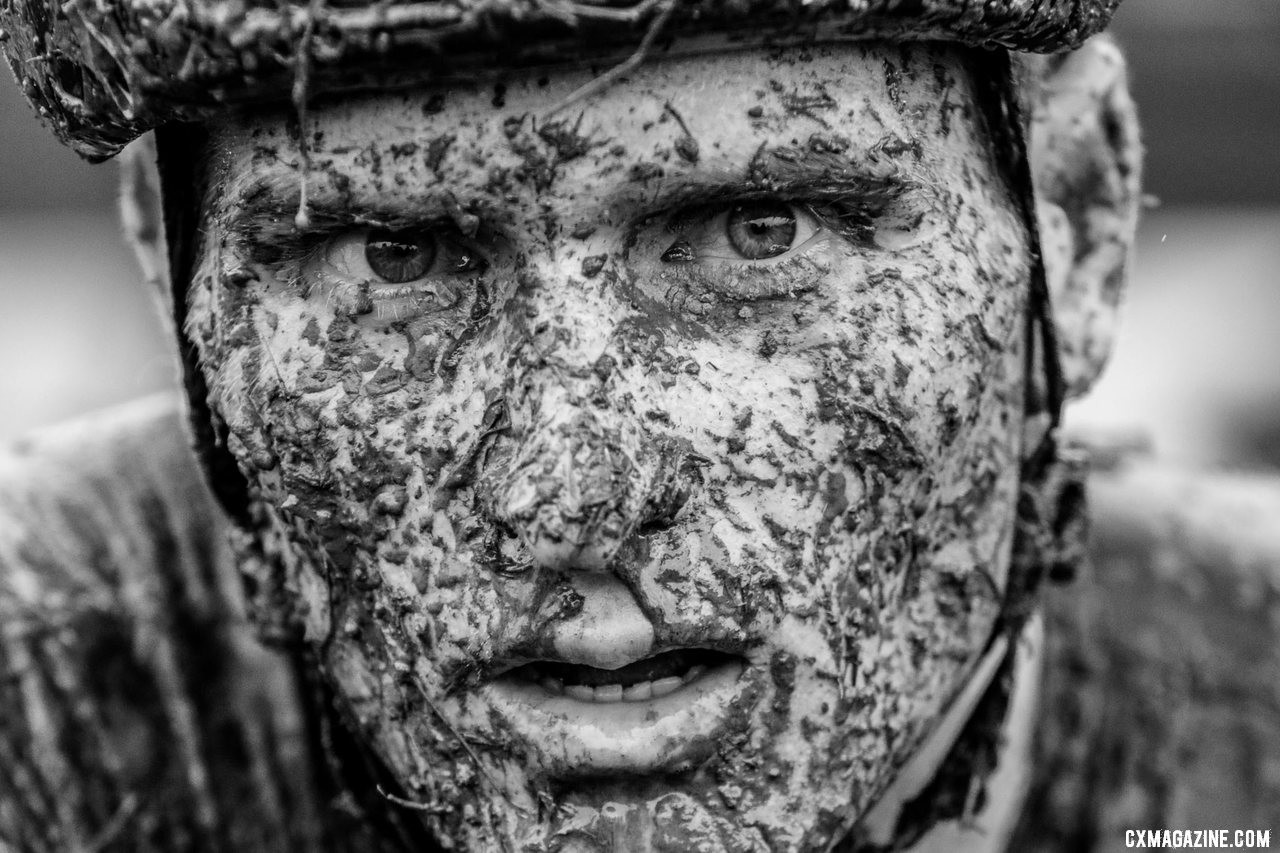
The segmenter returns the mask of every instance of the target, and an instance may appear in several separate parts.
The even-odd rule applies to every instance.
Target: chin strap
[[[1008,653],[1010,644],[1007,635],[1003,634],[996,637],[968,678],[961,692],[953,701],[932,732],[899,771],[893,781],[860,823],[864,842],[872,846],[888,848],[896,838],[899,821],[906,804],[919,797],[939,773],[942,763],[951,752],[965,727],[973,715],[979,702],[988,691]]]
[[[168,258],[166,302],[171,314],[177,339],[190,428],[193,436],[193,448],[213,494],[233,522],[248,530],[252,525],[249,515],[249,485],[226,445],[228,433],[226,426],[209,408],[206,380],[200,367],[198,349],[187,333],[187,289],[191,283],[200,246],[200,223],[206,178],[201,165],[208,144],[206,131],[195,125],[172,124],[158,129],[154,132],[156,169],[159,177],[164,239]]]
[[[1024,780],[1030,755],[1032,730],[1038,698],[1044,634],[1043,621],[1038,615],[1028,620],[1016,641],[1011,642],[1007,633],[998,635],[976,665],[967,682],[932,731],[859,824],[857,834],[863,849],[903,849],[917,853],[1003,850],[1017,821],[1026,790]],[[1013,686],[1007,715],[1001,728],[1000,767],[987,781],[986,809],[972,808],[968,814],[937,823],[906,848],[898,848],[899,826],[907,805],[918,799],[935,779],[1004,666],[1011,666]]]
[[[1086,553],[1085,477],[1087,472],[1086,456],[1075,449],[1064,449],[1028,465],[1022,482],[1004,612],[991,641],[931,731],[847,839],[835,848],[842,853],[872,853],[876,851],[1002,851],[1022,809],[1030,741],[1033,733],[1044,631],[1038,605],[1043,581],[1062,582],[1072,580]],[[956,840],[963,829],[968,833],[963,846]]]

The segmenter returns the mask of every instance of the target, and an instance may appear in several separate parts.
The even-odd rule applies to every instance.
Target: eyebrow
[[[649,187],[645,181],[634,179],[618,187],[605,198],[612,205],[635,205],[648,211],[648,215],[664,210],[731,200],[748,196],[775,196],[788,199],[818,201],[853,197],[868,203],[889,203],[930,184],[914,176],[909,178],[895,159],[886,157],[849,155],[835,151],[816,151],[795,146],[768,147],[762,144],[744,168],[695,169],[658,180],[656,188]]]
[[[227,229],[234,233],[279,229],[294,232],[294,219],[301,203],[303,181],[307,180],[306,212],[316,230],[347,226],[401,227],[420,224],[425,220],[466,216],[466,199],[460,200],[446,189],[426,188],[412,196],[390,195],[371,200],[357,188],[342,185],[351,181],[340,173],[337,187],[329,177],[334,172],[313,173],[305,178],[300,172],[271,170],[266,173],[255,171],[229,181],[219,203],[213,212]]]
[[[929,183],[907,175],[896,157],[879,155],[874,151],[856,153],[810,147],[761,145],[744,166],[691,166],[674,174],[643,174],[649,160],[600,196],[596,203],[603,211],[631,210],[623,219],[639,221],[668,210],[762,196],[818,201],[853,198],[868,204],[888,204]],[[490,200],[427,185],[414,195],[394,194],[373,199],[338,173],[337,187],[330,170],[309,175],[307,213],[316,231],[355,226],[404,227],[476,215],[488,226],[500,225],[506,219]],[[296,236],[294,221],[301,197],[302,175],[292,169],[254,170],[230,179],[213,213],[230,233],[264,239],[276,234]]]

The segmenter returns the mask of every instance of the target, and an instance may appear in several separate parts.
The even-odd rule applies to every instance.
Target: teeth
[[[564,693],[569,697],[586,702],[591,702],[595,701],[595,691],[592,687],[583,685],[564,685]]]
[[[605,685],[594,688],[594,701],[599,702],[618,702],[622,700],[623,692],[623,687],[619,684],[614,684],[610,685]]]
[[[709,670],[706,664],[696,664],[689,667],[682,676],[672,676],[649,681],[644,681],[625,687],[619,683],[607,684],[594,687],[580,684],[566,684],[561,679],[546,675],[535,680],[538,684],[551,695],[563,695],[578,701],[600,703],[639,702],[666,696],[702,677]]]
[[[656,680],[651,682],[651,692],[652,698],[659,698],[675,691],[683,685],[682,679],[678,677],[674,676]]]
[[[701,672],[694,672],[683,677],[669,677],[652,681],[640,682],[625,688],[619,684],[614,684],[592,687],[584,685],[564,684],[557,679],[545,678],[538,683],[550,693],[566,696],[579,701],[601,703],[636,702],[659,698],[670,694],[698,676]]]
[[[643,681],[625,688],[622,691],[622,701],[640,701],[650,699],[652,695],[652,683],[648,681]]]

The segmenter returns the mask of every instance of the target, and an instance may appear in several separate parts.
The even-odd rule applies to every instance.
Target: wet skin
[[[397,777],[437,836],[464,849],[823,850],[869,807],[968,673],[994,626],[1006,577],[1021,444],[1027,243],[979,122],[964,56],[938,48],[864,45],[777,56],[748,53],[648,64],[602,95],[548,119],[543,114],[588,77],[582,71],[508,80],[500,96],[491,86],[377,95],[312,107],[306,216],[294,227],[304,171],[288,114],[253,115],[215,133],[203,252],[190,297],[191,326],[230,445],[255,487],[262,542],[283,563],[283,602],[298,613],[355,725]]]

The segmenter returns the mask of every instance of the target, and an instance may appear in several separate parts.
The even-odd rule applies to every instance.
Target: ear
[[[1098,37],[1071,53],[1033,60],[1029,152],[1046,275],[1050,291],[1068,397],[1079,397],[1090,388],[1104,367],[1114,342],[1120,304],[1130,262],[1139,209],[1142,150],[1136,111],[1129,94],[1125,63],[1118,47],[1107,37]]]

